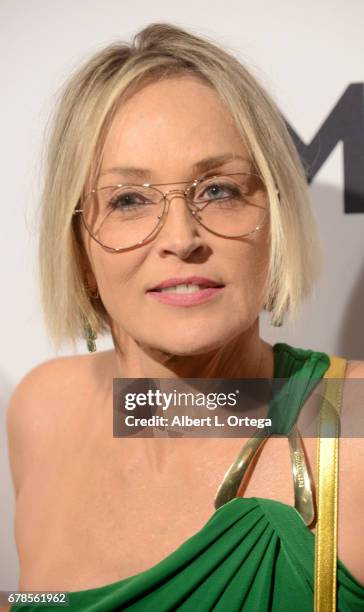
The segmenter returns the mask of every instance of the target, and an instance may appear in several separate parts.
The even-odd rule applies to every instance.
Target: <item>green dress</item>
[[[314,576],[314,535],[306,526],[295,508],[270,499],[238,497],[230,501],[213,513],[204,527],[158,564],[144,572],[102,587],[69,593],[70,609],[76,611],[103,612],[121,610],[164,612],[175,610],[194,612],[237,612],[241,610],[245,612],[309,612],[313,610]],[[290,423],[294,422],[305,399],[312,391],[312,381],[321,379],[330,365],[329,356],[325,353],[291,347],[283,342],[274,345],[275,366],[273,378],[287,378],[285,385],[290,385],[290,397],[288,405],[286,393],[284,404],[290,407]],[[338,611],[364,612],[364,588],[338,560]],[[284,434],[288,429],[287,412],[281,404],[270,405],[270,412]],[[40,607],[22,604],[12,606],[11,610],[20,609],[36,611]],[[308,383],[293,384],[299,379]],[[144,512],[149,512],[146,501]]]

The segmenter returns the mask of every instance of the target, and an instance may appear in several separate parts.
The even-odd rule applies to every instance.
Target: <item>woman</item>
[[[292,319],[317,276],[319,255],[305,179],[294,147],[274,103],[239,62],[213,44],[168,24],[152,24],[140,32],[131,45],[114,45],[97,54],[70,81],[61,100],[50,144],[40,240],[41,285],[46,321],[53,339],[76,338],[84,330],[91,355],[57,358],[37,366],[18,384],[9,408],[10,456],[17,498],[16,537],[20,560],[20,590],[70,591],[71,610],[211,610],[313,610],[313,571],[314,521],[308,528],[294,509],[290,457],[286,438],[269,438],[242,495],[214,512],[213,499],[227,469],[234,461],[246,438],[113,438],[111,428],[112,378],[222,378],[323,377],[331,362],[327,354],[263,341],[259,334],[259,314],[264,307],[271,311],[273,325],[280,325],[286,312]],[[361,558],[359,509],[364,499],[359,467],[364,466],[362,441],[342,440],[340,457],[338,601],[341,609],[364,609],[364,569]],[[95,352],[97,334],[111,330],[115,350]],[[346,378],[364,378],[364,362],[347,362]],[[308,465],[314,473],[316,439],[304,440]]]

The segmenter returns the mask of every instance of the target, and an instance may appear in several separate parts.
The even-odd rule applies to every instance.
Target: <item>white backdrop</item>
[[[48,341],[41,317],[35,277],[37,225],[36,214],[41,178],[40,157],[46,123],[58,89],[74,68],[91,54],[111,42],[119,39],[127,40],[142,27],[151,22],[170,22],[209,37],[227,48],[248,65],[277,101],[286,118],[305,143],[309,142],[350,83],[364,83],[364,3],[360,0],[307,0],[303,3],[281,0],[227,0],[220,2],[201,0],[178,2],[159,0],[75,0],[2,0],[0,7],[2,80],[1,113],[1,227],[0,254],[2,289],[1,306],[0,391],[1,440],[0,484],[0,542],[0,589],[16,588],[18,568],[12,529],[13,497],[8,466],[4,423],[6,404],[13,389],[23,375],[35,365],[54,356],[54,350]],[[340,143],[317,174],[310,188],[324,246],[325,269],[313,297],[304,304],[299,322],[293,327],[271,328],[265,314],[261,323],[261,335],[272,343],[282,341],[298,346],[320,350],[354,359],[364,359],[364,214],[343,214],[343,151]],[[98,340],[98,349],[109,348],[112,344],[107,337],[103,343]],[[86,352],[85,344],[81,343],[78,351]]]

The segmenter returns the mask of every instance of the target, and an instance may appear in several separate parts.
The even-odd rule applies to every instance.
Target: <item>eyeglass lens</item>
[[[113,249],[122,249],[131,247],[149,238],[158,229],[164,217],[166,206],[166,199],[163,192],[155,186],[127,185],[115,185],[100,188],[92,191],[83,202],[82,210],[85,224],[93,237],[106,247]],[[231,237],[244,236],[258,229],[263,222],[267,212],[265,187],[261,178],[255,174],[238,173],[231,175],[224,175],[209,177],[196,181],[187,188],[185,192],[188,208],[200,224],[209,230],[222,236]]]

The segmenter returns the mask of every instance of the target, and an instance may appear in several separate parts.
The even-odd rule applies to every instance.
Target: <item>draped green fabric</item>
[[[103,612],[121,610],[156,612],[168,612],[174,610],[193,612],[206,612],[212,610],[219,612],[293,612],[309,612],[313,610],[314,576],[314,535],[306,526],[295,508],[276,501],[260,498],[235,498],[214,512],[203,528],[157,565],[139,574],[102,587],[69,593],[70,609],[76,611]],[[329,356],[324,353],[295,348],[283,343],[274,344],[275,366],[274,377],[288,379],[278,396],[270,405],[269,410],[274,419],[274,429],[286,434],[295,420],[304,401],[329,367]],[[338,611],[343,612],[364,612],[364,585],[360,585],[342,563],[338,560]],[[19,609],[36,611],[39,606],[13,605],[11,610]],[[147,512],[147,503],[142,511]]]

